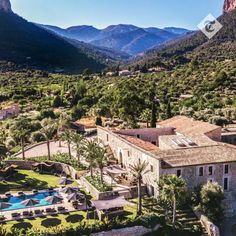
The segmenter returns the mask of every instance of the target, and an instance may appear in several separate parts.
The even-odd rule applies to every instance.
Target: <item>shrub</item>
[[[31,134],[31,140],[34,144],[36,142],[37,143],[41,142],[46,141],[45,136],[40,132],[35,132]]]
[[[202,187],[200,194],[201,198],[201,202],[200,204],[203,211],[206,216],[214,223],[219,223],[223,217],[223,212],[222,201],[224,198],[224,193],[222,187],[217,183],[212,183],[208,182],[207,184]]]
[[[88,176],[87,175],[86,180],[94,186],[98,191],[102,192],[111,191],[112,189],[113,188],[105,183],[102,183],[100,177],[96,176],[90,177],[92,176]]]

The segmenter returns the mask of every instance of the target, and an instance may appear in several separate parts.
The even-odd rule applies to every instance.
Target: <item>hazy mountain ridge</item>
[[[218,19],[224,27],[210,40],[200,31],[195,32],[189,34],[183,38],[161,45],[161,46],[148,51],[145,55],[137,60],[136,63],[141,64],[149,64],[153,66],[161,61],[166,61],[167,63],[179,61],[175,58],[182,57],[181,61],[187,61],[190,59],[196,58],[199,60],[221,60],[224,58],[232,59],[236,59],[235,53],[236,47],[236,9],[222,15]]]
[[[41,25],[44,27],[55,32],[60,35],[71,39],[75,39],[81,41],[97,46],[117,50],[134,55],[141,53],[161,43],[177,38],[181,35],[186,34],[189,30],[179,28],[171,27],[165,29],[161,29],[153,27],[147,28],[142,28],[132,25],[121,24],[117,25],[112,25],[100,30],[92,26],[75,26],[64,29],[57,27],[46,25]],[[145,47],[145,39],[147,43]]]

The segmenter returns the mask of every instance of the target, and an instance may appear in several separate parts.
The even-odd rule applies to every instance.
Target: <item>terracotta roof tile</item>
[[[146,141],[144,141],[138,138],[131,136],[118,134],[120,137],[133,144],[147,151],[158,151],[159,149],[158,147],[151,143]]]
[[[187,116],[175,116],[175,117],[160,122],[157,124],[161,127],[172,127],[176,128],[176,132],[183,134],[207,134],[207,133],[220,128],[222,127],[214,125],[206,122],[194,120],[194,119],[186,117]]]
[[[236,147],[232,145],[230,145],[218,143],[217,145],[213,146],[200,147],[180,149],[181,150],[172,150],[164,151],[160,153],[156,153],[163,161],[163,168],[179,167],[199,165],[220,163],[235,162],[236,160]]]

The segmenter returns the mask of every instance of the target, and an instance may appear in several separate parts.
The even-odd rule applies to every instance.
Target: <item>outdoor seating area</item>
[[[87,209],[86,203],[87,205],[86,196],[80,190],[77,183],[75,183],[72,179],[65,177],[59,177],[52,175],[47,175],[34,172],[33,171],[19,170],[18,176],[15,178],[5,182],[0,182],[1,190],[6,189],[10,191],[4,192],[2,191],[0,195],[0,213],[1,211],[0,223],[18,220],[49,216],[71,212],[80,211]],[[29,190],[31,181],[33,189]],[[44,189],[41,189],[41,185],[42,186],[48,187]]]
[[[115,197],[113,198],[105,201],[101,200],[97,200],[92,202],[94,206],[96,209],[99,220],[103,220],[105,217],[109,219],[112,219],[113,217],[124,216],[124,206],[128,204],[130,204],[123,198],[125,197]]]
[[[23,194],[16,193],[7,195],[8,197],[6,199],[6,195],[1,195],[0,202],[0,208],[2,215],[0,218],[0,222],[15,220],[32,218],[51,215],[60,214],[81,210],[81,211],[87,209],[86,202],[86,198],[84,194],[80,192],[80,188],[70,187],[64,187],[66,186],[56,189],[50,188],[46,190],[35,191],[27,192],[20,192]],[[26,199],[20,202],[18,202],[23,199]]]

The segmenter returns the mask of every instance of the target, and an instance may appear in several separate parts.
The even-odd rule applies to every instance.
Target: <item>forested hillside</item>
[[[105,67],[102,64],[88,57],[77,48],[63,39],[40,28],[31,23],[28,22],[14,13],[7,13],[3,11],[0,11],[0,58],[2,66],[6,62],[11,62],[16,64],[21,67],[31,67],[49,70],[54,70],[58,67],[67,71],[76,71],[78,72],[88,68],[92,70],[97,71]]]

